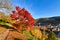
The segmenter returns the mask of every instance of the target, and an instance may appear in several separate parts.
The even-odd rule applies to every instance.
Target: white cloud
[[[7,9],[3,8],[0,8],[0,12],[6,13],[5,14],[5,15],[9,15],[10,13]]]

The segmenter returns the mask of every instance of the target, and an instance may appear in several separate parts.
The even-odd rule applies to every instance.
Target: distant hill
[[[35,25],[38,25],[40,22],[40,25],[47,25],[51,24],[52,25],[56,25],[60,24],[60,16],[54,16],[56,17],[45,18],[41,18],[35,19],[36,23]]]

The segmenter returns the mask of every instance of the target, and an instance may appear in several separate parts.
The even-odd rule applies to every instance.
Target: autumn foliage
[[[17,20],[12,24],[17,27],[17,30],[22,30],[22,28],[23,26],[25,30],[27,30],[31,28],[32,28],[35,23],[34,19],[33,18],[29,12],[25,9],[23,7],[22,9],[18,6],[16,6],[16,11],[12,11],[12,14],[10,15],[12,19],[13,20]]]
[[[13,40],[14,39],[14,40],[17,40],[17,39],[19,40],[20,39],[20,40],[56,40],[55,34],[52,32],[50,34],[47,35],[45,31],[46,30],[46,27],[43,28],[41,28],[37,26],[38,27],[34,26],[35,23],[34,18],[31,16],[31,14],[25,9],[24,8],[20,8],[19,6],[16,6],[16,10],[12,11],[12,13],[10,15],[7,16],[4,13],[0,12],[0,32],[1,32],[7,29],[9,29],[7,31],[10,31],[7,33],[6,31],[2,33],[4,33],[4,35],[2,34],[2,36],[4,36],[4,38],[1,39],[5,39],[6,38],[6,40]],[[39,30],[42,29],[43,31]],[[5,34],[6,36],[4,36]],[[5,27],[3,28],[3,27]],[[1,30],[3,30],[1,31]],[[1,34],[0,35],[1,36]],[[7,34],[9,34],[7,35]],[[6,37],[7,36],[7,38]],[[0,38],[1,38],[1,37]]]

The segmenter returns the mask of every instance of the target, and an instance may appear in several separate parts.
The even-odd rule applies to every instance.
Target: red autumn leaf
[[[34,20],[31,15],[28,11],[25,11],[25,15],[28,19],[30,22],[30,20]]]
[[[35,24],[35,21],[34,20],[28,11],[25,11],[25,15],[28,19],[31,27]],[[32,25],[31,26],[31,24],[32,24]]]
[[[25,9],[24,8],[19,11],[18,10],[18,14],[24,16],[25,14]]]
[[[25,31],[28,31],[30,29],[29,26],[25,28]]]
[[[19,18],[19,15],[16,13],[18,12],[12,11],[13,13],[10,15],[12,18],[13,19]]]
[[[17,29],[16,27],[16,30],[22,30],[22,27],[20,25]]]
[[[16,6],[16,10],[19,11],[22,9],[18,6]]]

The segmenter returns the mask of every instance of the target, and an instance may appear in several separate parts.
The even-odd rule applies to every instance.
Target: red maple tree
[[[31,28],[32,28],[35,23],[34,19],[28,11],[23,8],[22,10],[19,6],[16,6],[17,13],[16,11],[12,11],[11,18],[15,20],[16,20],[16,22],[12,24],[15,26],[17,26],[17,30],[22,30],[22,26],[26,26],[25,29],[26,30],[30,29]]]

